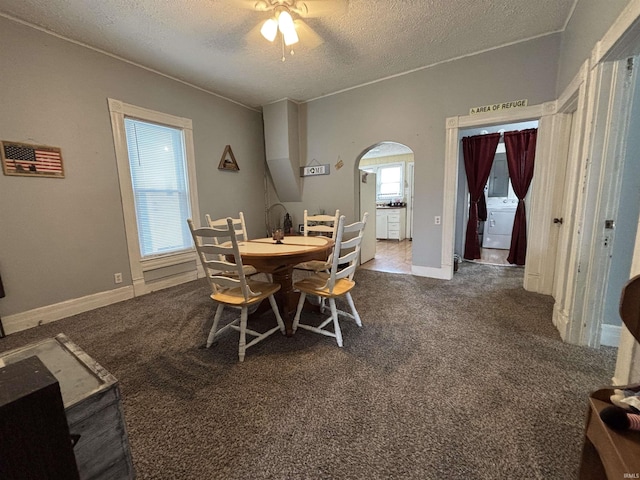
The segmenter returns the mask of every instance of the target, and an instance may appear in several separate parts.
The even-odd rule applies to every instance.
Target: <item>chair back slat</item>
[[[237,234],[233,224],[233,219],[228,217],[226,226],[219,225],[215,228],[207,227],[195,228],[191,219],[187,220],[199,257],[214,294],[219,293],[227,289],[240,287],[246,301],[257,294],[251,291],[247,283],[239,250]],[[209,239],[214,239],[215,244],[205,243]],[[229,260],[230,256],[234,257],[234,263]],[[230,275],[222,275],[221,272],[228,272]],[[212,255],[213,258],[207,257]]]
[[[309,215],[308,210],[304,210],[304,236],[308,236],[309,234],[314,232],[335,239],[336,229],[337,231],[339,217],[340,215],[339,210],[336,210],[335,215],[317,214],[319,215]]]
[[[240,241],[248,241],[248,236],[243,212],[239,212],[238,218],[232,218],[233,228],[234,231],[239,242]],[[212,219],[210,215],[206,214],[205,216],[207,223],[210,228],[216,229],[220,229],[227,230],[227,218],[231,218],[229,217],[217,219]]]
[[[364,230],[369,213],[365,213],[362,220],[349,225],[345,225],[346,216],[340,216],[338,223],[336,234],[334,249],[331,260],[331,267],[330,274],[325,287],[332,293],[337,279],[346,278],[352,280],[359,261],[361,244]],[[344,233],[357,233],[357,235],[347,240],[344,240]]]

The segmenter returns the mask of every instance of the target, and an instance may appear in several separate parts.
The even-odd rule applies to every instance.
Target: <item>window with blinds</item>
[[[141,259],[192,249],[192,242],[187,226],[186,219],[191,217],[190,199],[183,131],[177,128],[146,122],[131,118],[124,118],[129,163],[135,208]]]

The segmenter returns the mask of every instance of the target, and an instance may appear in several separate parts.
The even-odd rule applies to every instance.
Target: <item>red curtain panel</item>
[[[537,134],[537,129],[529,129],[520,131],[505,132],[504,136],[509,174],[513,189],[519,200],[514,220],[509,254],[507,259],[510,264],[525,265],[527,243],[526,220],[526,214],[524,198],[528,191],[533,176]]]
[[[469,217],[467,226],[464,253],[464,259],[481,259],[478,232],[478,219],[486,220],[486,203],[484,193],[484,188],[488,179],[497,147],[500,137],[500,132],[463,138],[462,143],[467,183],[470,194]]]

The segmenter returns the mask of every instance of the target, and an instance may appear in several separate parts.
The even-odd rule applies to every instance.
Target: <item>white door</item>
[[[368,217],[367,224],[364,231],[361,247],[361,255],[360,262],[361,264],[373,259],[376,252],[376,174],[360,170],[360,219],[368,211]]]
[[[406,215],[406,237],[412,240],[413,232],[413,211],[414,189],[413,187],[414,183],[414,162],[409,162],[407,166],[407,181],[406,198],[407,202]]]

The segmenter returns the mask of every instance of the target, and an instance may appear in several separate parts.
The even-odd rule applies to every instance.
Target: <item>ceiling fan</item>
[[[274,42],[279,36],[282,46],[283,54],[282,61],[285,61],[284,49],[300,42],[307,48],[312,49],[323,43],[323,39],[300,17],[309,18],[333,14],[338,14],[346,12],[349,0],[236,0],[236,2],[244,7],[260,12],[268,12],[272,15],[267,19],[260,22],[249,34],[258,29],[263,37],[270,42]],[[289,52],[293,54],[293,49]]]

